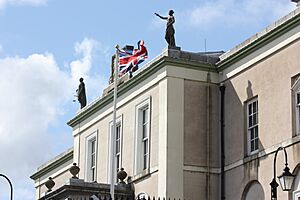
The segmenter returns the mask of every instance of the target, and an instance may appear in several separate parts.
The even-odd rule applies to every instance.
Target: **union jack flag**
[[[142,40],[141,39],[138,43],[138,49],[129,48],[123,49],[119,49],[119,75],[121,76],[126,73],[129,72],[131,76],[131,74],[138,69],[138,65],[148,58],[148,53],[146,48],[144,45],[144,41]]]

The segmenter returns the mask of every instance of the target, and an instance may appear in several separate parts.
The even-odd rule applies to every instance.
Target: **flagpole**
[[[116,45],[116,50],[115,65],[114,80],[114,91],[113,110],[113,132],[111,136],[111,156],[110,160],[111,166],[110,173],[111,171],[110,178],[110,182],[111,182],[110,186],[110,190],[111,200],[114,200],[114,190],[115,186],[114,179],[116,175],[115,174],[115,139],[117,127],[116,126],[116,113],[117,95],[117,87],[118,77],[119,59],[119,55],[118,51],[119,47],[120,46]]]

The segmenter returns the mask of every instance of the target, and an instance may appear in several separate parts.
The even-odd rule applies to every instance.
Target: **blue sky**
[[[117,42],[121,46],[128,44],[136,45],[138,40],[143,39],[149,52],[149,60],[159,54],[166,45],[164,38],[165,22],[155,16],[154,11],[166,16],[169,9],[174,9],[176,21],[175,26],[176,32],[175,36],[177,45],[184,50],[196,52],[204,51],[204,42],[206,38],[208,51],[229,50],[264,28],[271,23],[295,9],[295,5],[288,0],[194,0],[184,1],[180,0],[166,1],[153,0],[149,1],[112,1],[90,0],[86,1],[56,0],[0,0],[0,85],[2,97],[0,101],[0,173],[5,173],[13,180],[15,200],[33,200],[35,193],[33,182],[29,178],[41,164],[72,146],[72,130],[65,123],[74,116],[79,108],[79,104],[72,102],[74,92],[78,84],[78,78],[82,76],[85,80],[89,102],[102,95],[102,91],[107,85],[110,72],[110,58],[114,51],[114,47]],[[0,180],[0,199],[7,199],[9,189],[5,180]]]

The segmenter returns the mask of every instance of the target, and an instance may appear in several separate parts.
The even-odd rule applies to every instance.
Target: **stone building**
[[[124,168],[128,175],[126,183],[116,186],[116,195],[138,196],[137,194],[194,200],[202,199],[213,200],[223,199],[238,200],[253,200],[268,199],[271,195],[270,183],[273,179],[274,157],[278,147],[282,147],[287,151],[288,165],[295,178],[291,190],[286,192],[278,188],[278,199],[300,200],[300,195],[300,7],[227,52],[192,53],[183,51],[178,48],[167,48],[159,55],[134,74],[133,78],[124,77],[118,87],[116,149],[116,172]],[[108,195],[110,167],[110,141],[112,130],[113,97],[112,86],[108,86],[103,95],[78,112],[67,124],[73,128],[74,147],[40,167],[31,177],[35,182],[37,199],[58,199],[73,198],[77,196]],[[276,165],[277,176],[283,172],[284,164],[284,152],[279,150]],[[80,167],[79,179],[72,179],[68,169],[75,163]],[[50,176],[56,184],[49,193],[44,185]]]

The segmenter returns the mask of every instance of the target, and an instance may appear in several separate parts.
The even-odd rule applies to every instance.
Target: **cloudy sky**
[[[103,88],[107,86],[110,69],[110,58],[114,51],[115,44],[122,46],[129,44],[135,45],[138,40],[144,39],[149,52],[150,59],[159,53],[166,45],[164,38],[165,22],[156,17],[153,13],[157,12],[166,16],[170,8],[175,11],[176,44],[184,50],[197,52],[204,51],[204,42],[206,38],[208,51],[221,50],[227,51],[295,8],[294,4],[287,0],[192,0],[186,1],[178,0],[158,1],[160,0],[142,1],[134,0],[130,1],[76,0],[0,0],[0,149],[0,172],[10,177],[13,183],[15,200],[33,200],[35,193],[33,182],[29,177],[35,172],[36,168],[54,156],[72,146],[72,137],[71,130],[65,123],[74,116],[79,107],[78,103],[72,102],[74,92],[77,86],[79,77],[84,77],[87,88],[88,102],[102,95]],[[9,189],[8,184],[1,178],[0,183],[0,200],[8,199]]]

